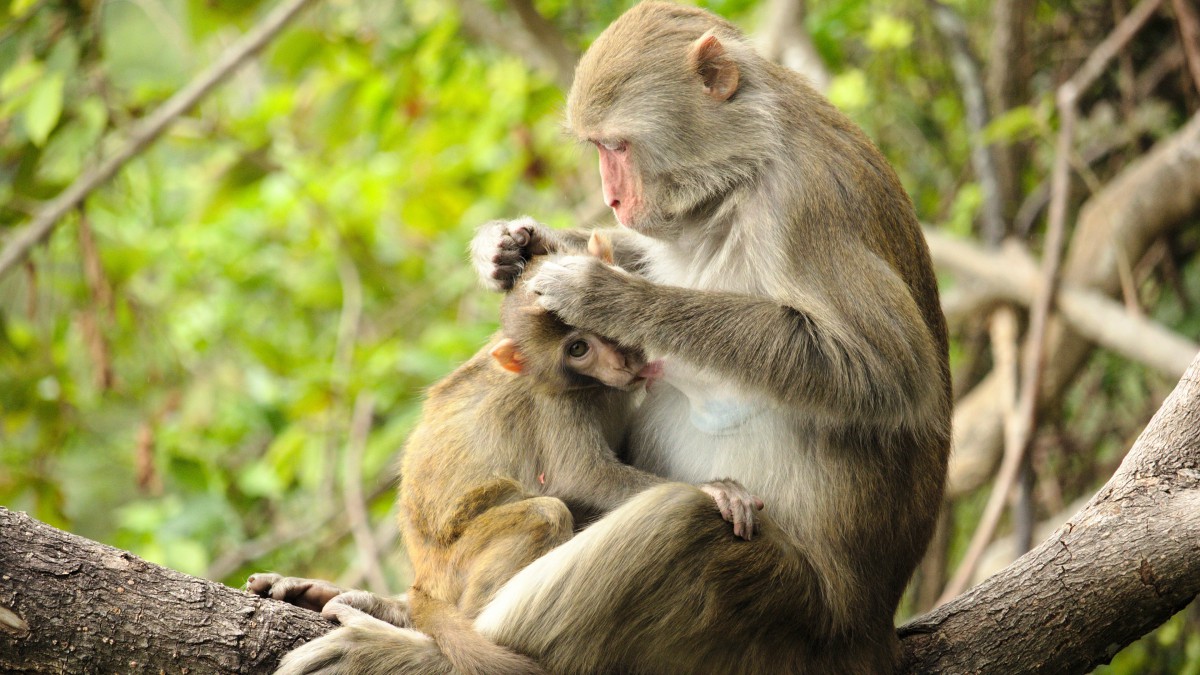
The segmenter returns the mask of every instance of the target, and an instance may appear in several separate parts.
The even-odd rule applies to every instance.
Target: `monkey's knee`
[[[560,499],[552,497],[532,497],[521,502],[521,506],[524,510],[528,525],[540,531],[545,537],[547,541],[554,541],[556,545],[570,538],[573,530],[574,523],[572,515],[566,504]]]
[[[639,513],[646,512],[662,514],[669,513],[678,516],[687,514],[720,515],[714,508],[713,499],[699,488],[688,483],[672,482],[654,486],[636,495],[618,510],[628,509]]]

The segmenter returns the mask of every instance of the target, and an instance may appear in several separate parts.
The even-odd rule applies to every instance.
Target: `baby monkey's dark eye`
[[[567,354],[573,358],[580,358],[586,355],[590,351],[590,346],[585,340],[577,340],[569,345],[567,349]]]

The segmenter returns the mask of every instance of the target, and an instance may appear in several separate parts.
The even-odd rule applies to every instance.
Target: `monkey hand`
[[[249,576],[244,589],[261,597],[279,600],[306,609],[320,612],[330,600],[344,592],[344,590],[327,581],[294,577],[286,577],[273,573],[259,573]]]
[[[557,249],[556,238],[551,229],[526,216],[513,220],[496,220],[488,222],[479,228],[470,246],[472,261],[483,283],[492,290],[503,291],[511,289],[523,270],[525,265],[533,256],[547,253]]]
[[[527,282],[529,289],[538,296],[538,304],[556,315],[567,324],[586,330],[594,330],[610,338],[618,339],[622,337],[619,333],[610,333],[605,330],[620,330],[620,325],[610,326],[602,308],[592,306],[602,287],[609,288],[625,279],[635,279],[632,275],[618,268],[606,265],[597,258],[583,255],[571,255],[548,260],[540,266],[535,276]]]
[[[756,512],[763,509],[764,505],[761,499],[753,495],[739,483],[731,479],[724,479],[703,484],[698,487],[713,498],[723,518],[727,521],[733,523],[735,535],[747,541],[751,540],[757,528]]]

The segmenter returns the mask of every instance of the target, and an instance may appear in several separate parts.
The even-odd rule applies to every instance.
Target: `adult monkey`
[[[580,62],[567,104],[573,132],[598,146],[605,199],[625,229],[613,233],[618,265],[641,276],[619,274],[584,256],[543,267],[531,281],[543,304],[568,323],[667,357],[666,379],[652,388],[635,421],[627,456],[638,467],[688,483],[731,475],[768,505],[752,542],[734,539],[705,494],[683,483],[658,486],[637,496],[517,575],[481,614],[475,628],[557,673],[881,673],[893,670],[899,647],[891,620],[904,587],[927,544],[941,499],[949,442],[950,398],[946,331],[929,257],[910,202],[890,166],[859,129],[792,72],[758,57],[732,24],[702,10],[648,2],[625,13],[599,37]],[[286,672],[311,672],[434,672],[430,645],[348,609],[335,611],[346,627],[293,653]],[[524,259],[539,252],[581,250],[584,237],[522,220],[482,230],[473,247],[477,263],[497,287],[509,284]]]

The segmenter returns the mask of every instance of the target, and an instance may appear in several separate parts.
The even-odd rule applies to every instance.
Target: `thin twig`
[[[1033,13],[1034,0],[996,0],[991,6],[991,32],[985,79],[985,86],[993,115],[1002,115],[1028,97],[1028,84],[1032,61],[1027,47],[1030,21]],[[991,154],[996,170],[1003,216],[1009,222],[1008,234],[1013,232],[1012,217],[1024,191],[1019,178],[1019,168],[1028,160],[1029,144],[1025,142],[1008,142],[991,145]]]
[[[984,241],[991,246],[998,245],[1006,233],[1007,225],[1004,219],[1004,209],[996,165],[990,149],[983,139],[983,131],[990,119],[980,68],[968,40],[966,26],[960,16],[950,7],[931,0],[930,5],[933,14],[934,24],[946,40],[950,51],[950,65],[960,88],[970,132],[969,137],[971,164],[983,192],[983,203],[981,213],[981,227]]]
[[[116,153],[87,170],[60,194],[41,208],[29,224],[9,238],[0,254],[0,278],[23,260],[35,246],[46,239],[60,220],[96,189],[116,174],[118,170],[148,147],[177,119],[191,109],[205,96],[269,43],[298,13],[315,0],[286,0],[223,53],[219,59],[180,90],[135,127],[124,146]]]
[[[1172,0],[1172,6],[1175,15],[1188,67],[1198,94],[1200,92],[1200,14],[1193,3],[1188,0]]]
[[[562,50],[555,48],[547,49],[542,41],[545,37],[535,33],[524,20],[519,22],[508,21],[505,17],[492,10],[488,4],[479,0],[456,0],[463,30],[474,38],[494,44],[504,50],[528,60],[531,64],[552,75],[555,82],[564,90],[570,87],[576,58],[562,40],[563,48],[571,54],[571,58],[563,57]]]
[[[381,554],[379,545],[370,526],[367,511],[367,504],[362,487],[362,460],[373,417],[375,404],[374,395],[362,392],[356,399],[347,446],[343,475],[343,501],[347,517],[358,552],[359,563],[370,590],[376,593],[389,594],[389,584],[380,566]]]
[[[1004,457],[1008,458],[1018,453],[1020,419],[1018,413],[1017,372],[1018,368],[1016,314],[1010,307],[1003,307],[994,312],[990,324],[990,336],[995,363],[994,370],[996,374],[1003,417]],[[984,540],[982,545],[977,544],[977,538],[973,538],[966,554],[936,604],[940,604],[957,595],[976,569],[987,547],[988,541]],[[1003,509],[994,509],[998,515]],[[988,506],[992,505],[993,500],[989,500]],[[991,511],[985,511],[986,518]]]
[[[523,27],[548,60],[553,63],[556,74],[556,80],[565,89],[569,87],[573,78],[574,68],[579,55],[568,46],[559,30],[536,9],[531,0],[507,0],[507,5],[519,18]]]
[[[270,527],[267,534],[245,542],[238,547],[227,551],[211,563],[204,573],[204,578],[221,580],[248,563],[265,557],[300,540],[310,540],[309,544],[314,549],[324,551],[334,547],[349,533],[342,529],[328,531],[317,537],[317,533],[331,525],[339,515],[331,504],[317,513],[302,520],[291,519],[286,525]],[[368,503],[395,489],[391,476],[376,481],[365,498]]]
[[[1038,396],[1041,386],[1046,334],[1058,287],[1070,185],[1070,158],[1077,115],[1077,102],[1080,92],[1095,80],[1111,60],[1145,22],[1162,0],[1143,0],[1095,49],[1076,73],[1056,90],[1056,102],[1061,117],[1051,178],[1051,197],[1046,238],[1043,253],[1039,295],[1033,307],[1031,322],[1025,343],[1022,382],[1014,443],[1007,443],[995,483],[962,565],[957,569],[942,596],[942,603],[962,592],[973,575],[974,567],[994,534],[1009,494],[1019,474],[1036,429]]]

